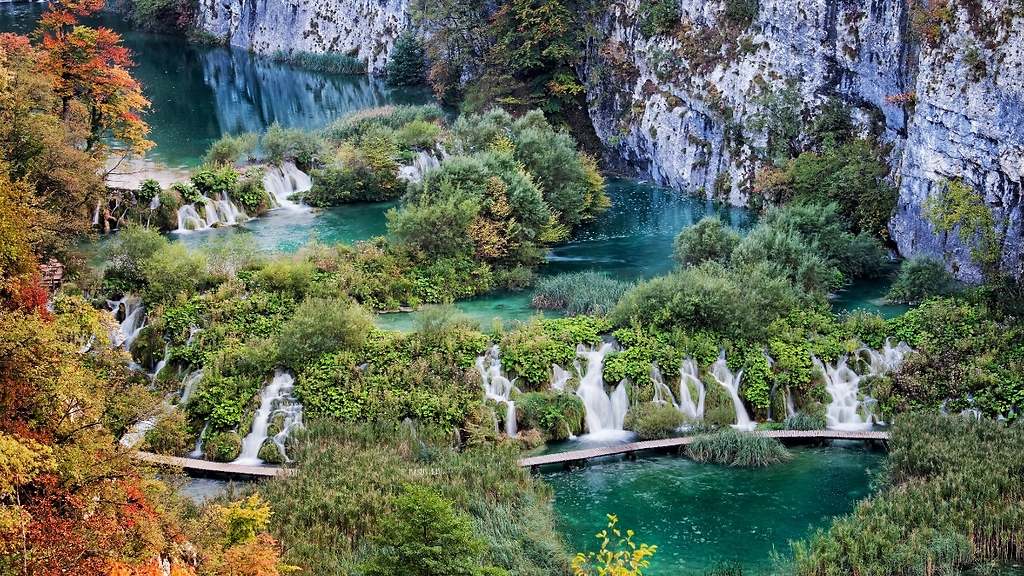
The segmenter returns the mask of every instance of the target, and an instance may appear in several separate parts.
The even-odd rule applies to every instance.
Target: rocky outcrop
[[[346,54],[365,62],[371,74],[382,70],[394,40],[408,22],[408,0],[199,0],[197,25],[201,29],[233,45],[260,53],[302,51],[318,53],[331,52]]]
[[[647,0],[618,0],[608,10],[580,68],[587,85],[588,100],[595,129],[606,146],[612,162],[659,183],[698,192],[740,204],[747,202],[756,168],[755,153],[766,142],[755,121],[765,94],[791,87],[799,96],[802,115],[806,119],[832,95],[851,105],[858,125],[876,132],[891,145],[892,178],[899,190],[898,209],[890,225],[893,238],[903,254],[923,253],[946,258],[961,278],[976,281],[981,273],[970,261],[970,249],[955,233],[937,234],[923,213],[924,204],[951,179],[961,179],[983,193],[1002,231],[1004,268],[1019,272],[1022,248],[1022,174],[1024,170],[1024,18],[1009,0],[959,0],[949,13],[940,13],[935,23],[923,18],[926,33],[936,33],[933,44],[915,41],[911,27],[911,10],[905,0],[876,0],[868,4],[835,0],[762,0],[752,21],[726,16],[726,4],[743,7],[743,0],[680,0],[680,22],[659,34],[646,34],[642,6]],[[914,15],[919,29],[924,13]]]

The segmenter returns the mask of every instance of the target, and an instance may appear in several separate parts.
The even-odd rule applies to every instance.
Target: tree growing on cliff
[[[396,86],[411,86],[423,84],[426,78],[426,55],[423,45],[417,37],[411,32],[406,32],[398,37],[393,48],[387,65],[386,76],[388,84]]]

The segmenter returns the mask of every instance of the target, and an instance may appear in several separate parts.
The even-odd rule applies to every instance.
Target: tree
[[[40,20],[37,34],[41,39],[45,68],[52,77],[54,89],[60,99],[61,106],[60,115],[66,122],[79,112],[75,106],[82,107],[88,128],[85,146],[87,151],[98,152],[105,138],[112,137],[124,143],[131,152],[142,153],[153,145],[145,138],[150,129],[140,116],[149,106],[149,101],[143,96],[141,86],[127,70],[133,65],[128,49],[121,45],[121,36],[108,28],[93,28],[79,24],[79,18],[93,14],[104,7],[102,0],[63,0],[50,3]]]
[[[707,260],[726,262],[734,249],[739,244],[740,238],[738,234],[723,223],[718,217],[703,217],[696,225],[684,229],[675,240],[674,256],[678,263],[683,266],[697,265]]]
[[[486,545],[476,536],[471,518],[456,510],[451,503],[430,489],[408,484],[396,501],[394,512],[385,519],[380,535],[373,539],[376,549],[366,568],[366,576],[393,576],[397,574],[408,576],[483,576],[482,555]]]
[[[411,86],[423,84],[426,77],[426,61],[424,47],[415,34],[407,31],[400,35],[396,41],[391,53],[387,66],[386,73],[387,83],[396,86]]]

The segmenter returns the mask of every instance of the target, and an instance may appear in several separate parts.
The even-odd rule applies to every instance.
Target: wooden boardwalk
[[[190,458],[167,456],[141,451],[134,454],[138,460],[159,466],[180,469],[192,475],[237,478],[260,479],[291,474],[294,469],[269,466],[222,463]],[[685,446],[693,442],[694,436],[620,444],[599,448],[578,450],[523,458],[517,462],[520,467],[536,470],[541,466],[560,464],[567,467],[596,458],[620,455],[634,455],[638,452],[664,450]],[[860,431],[814,430],[810,431],[756,431],[751,434],[783,440],[839,440],[884,441],[889,439],[889,432]]]
[[[693,442],[694,436],[635,442],[604,447],[549,454],[524,458],[518,461],[519,467],[528,467],[534,470],[541,466],[560,464],[566,466],[597,458],[619,455],[634,455],[638,452],[644,451],[665,450],[684,446]],[[779,431],[756,431],[751,433],[756,435],[784,440],[844,440],[883,441],[888,439],[888,432],[823,430],[801,431],[781,430]]]

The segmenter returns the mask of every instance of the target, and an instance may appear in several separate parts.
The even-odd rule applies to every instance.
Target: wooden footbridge
[[[548,454],[523,458],[517,462],[520,467],[536,470],[542,466],[559,465],[569,468],[593,459],[621,455],[634,458],[636,453],[648,451],[665,451],[686,446],[694,441],[694,436],[683,437],[618,444],[604,447]],[[167,456],[146,452],[137,452],[135,456],[138,460],[159,466],[180,469],[191,475],[236,478],[260,479],[289,475],[295,469],[269,466],[211,462],[206,460]],[[807,442],[831,440],[874,441],[883,442],[889,439],[889,432],[825,430],[799,431],[782,430],[778,431],[755,431],[750,434],[792,442]]]

